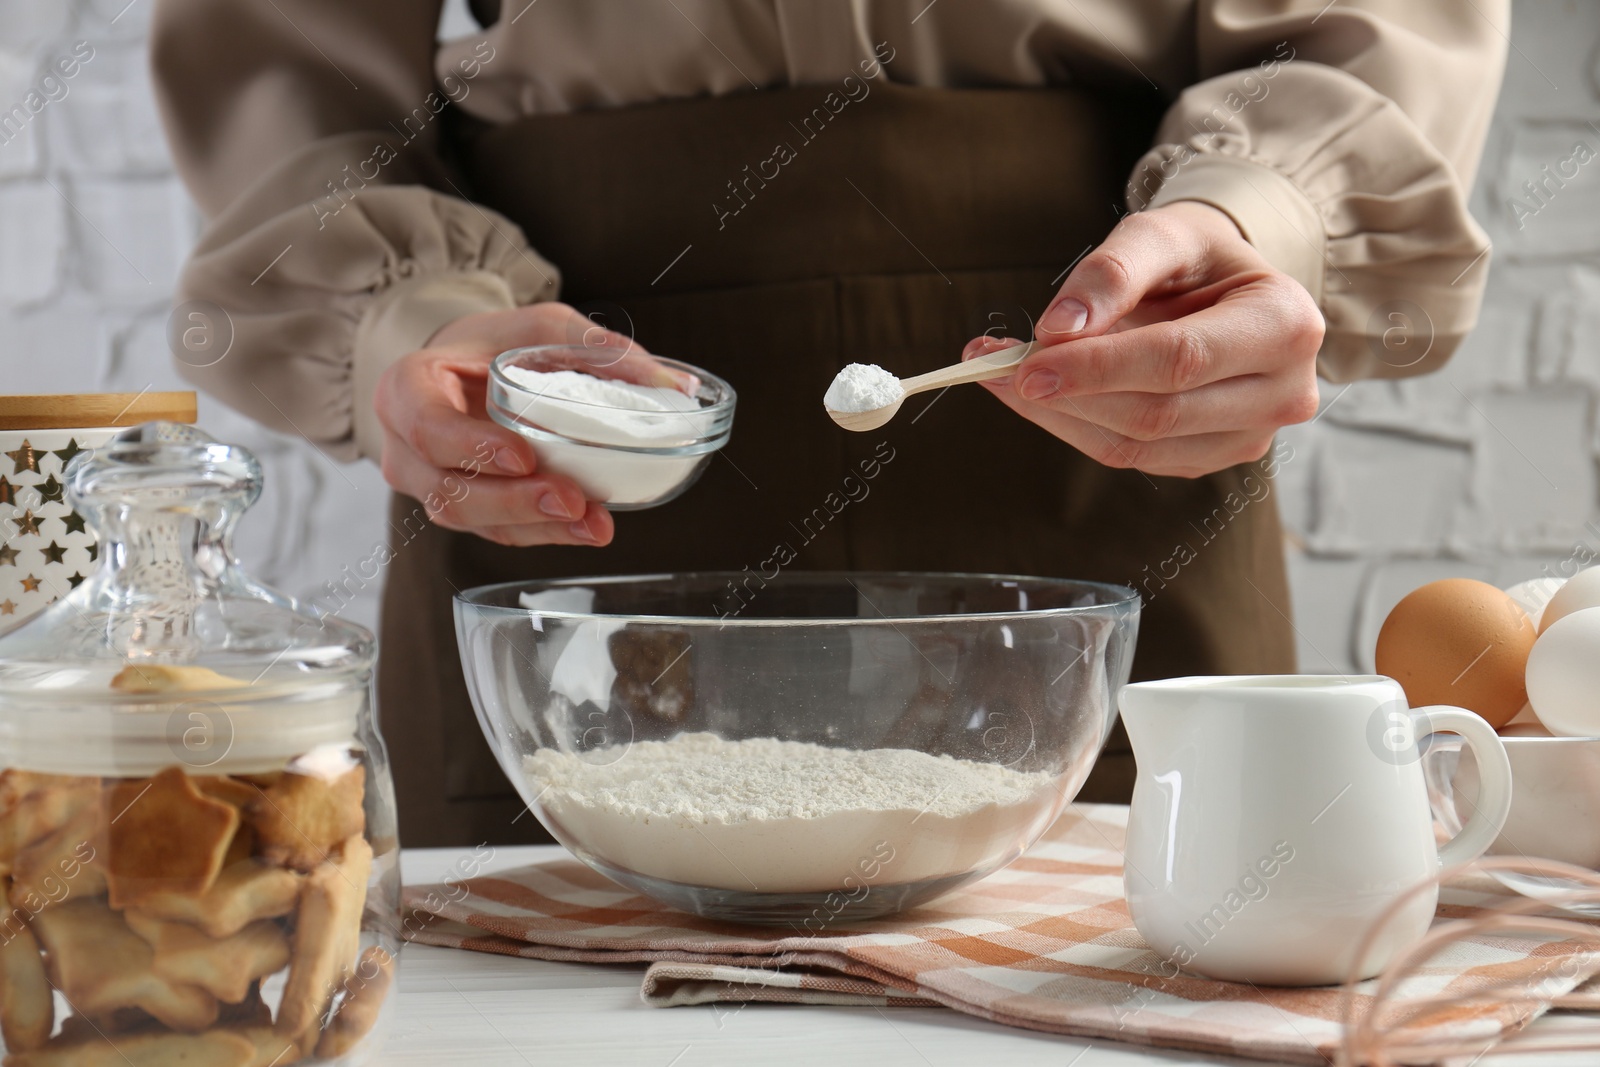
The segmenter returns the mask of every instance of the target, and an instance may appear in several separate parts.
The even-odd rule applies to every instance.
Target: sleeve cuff
[[[1316,203],[1293,181],[1268,165],[1236,156],[1195,155],[1168,177],[1147,203],[1151,207],[1184,200],[1204,202],[1229,215],[1245,237],[1270,264],[1304,286],[1322,310],[1327,326],[1317,365],[1320,376],[1332,382],[1402,378],[1432,372],[1448,361],[1476,319],[1475,293],[1481,290],[1486,257],[1479,255],[1448,285],[1386,275],[1370,280],[1363,277],[1361,287],[1340,286],[1335,294],[1327,293],[1324,278],[1331,262],[1326,228]],[[1384,299],[1384,285],[1396,292],[1414,292],[1437,312],[1434,317],[1410,300]],[[1376,333],[1368,319],[1390,308]],[[1391,322],[1406,329],[1400,332],[1380,327]],[[1392,335],[1404,338],[1404,345],[1391,344]],[[1473,280],[1466,287],[1455,284],[1468,276]]]
[[[1176,201],[1205,202],[1230,216],[1245,237],[1272,266],[1298,281],[1321,307],[1323,301],[1327,243],[1325,227],[1315,204],[1294,182],[1270,166],[1234,156],[1205,154],[1193,156],[1165,180],[1148,203],[1152,208]]]
[[[455,273],[423,275],[405,280],[387,288],[375,296],[360,321],[354,340],[352,374],[354,435],[360,455],[376,461],[382,456],[383,431],[372,406],[377,380],[398,359],[421,348],[442,326],[464,315],[519,306],[509,282],[500,275],[486,270]]]

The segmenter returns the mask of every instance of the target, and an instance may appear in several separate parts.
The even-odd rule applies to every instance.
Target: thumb
[[[1055,344],[1077,337],[1103,334],[1151,293],[1179,282],[1190,274],[1198,262],[1199,243],[1191,232],[1161,214],[1142,212],[1126,216],[1099,245],[1075,266],[1036,325],[1036,337],[1044,344]]]
[[[542,302],[465,314],[441,326],[429,339],[424,347],[470,350],[479,355],[493,356],[509,349],[551,343],[572,345],[607,344],[610,332],[568,305],[555,302]]]
[[[502,473],[512,475],[532,473],[538,465],[530,444],[515,432],[487,418],[473,415],[463,378],[481,379],[482,365],[464,352],[447,350],[415,352],[393,364],[379,380],[373,401],[380,423],[431,465],[438,468],[474,470],[490,462]]]

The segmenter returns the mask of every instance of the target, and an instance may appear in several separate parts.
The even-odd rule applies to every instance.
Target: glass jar
[[[393,978],[399,944],[399,858],[393,790],[371,700],[375,640],[367,630],[332,616],[319,617],[246,575],[231,554],[232,528],[261,492],[261,468],[251,454],[182,424],[159,421],[128,430],[66,466],[65,493],[99,538],[98,566],[76,588],[0,641],[0,880],[7,900],[0,926],[0,1025],[11,1064],[102,1062],[231,1064],[362,1063]]]

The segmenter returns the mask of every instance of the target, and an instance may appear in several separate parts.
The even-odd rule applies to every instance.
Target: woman
[[[1422,373],[1441,364],[1473,323],[1487,268],[1487,241],[1464,207],[1503,68],[1506,4],[1410,0],[1256,3],[1245,0],[828,0],[474,3],[483,32],[438,46],[439,0],[159,0],[153,52],[163,111],[180,170],[211,221],[182,279],[182,296],[220,305],[236,328],[229,357],[186,374],[215,397],[339,457],[379,462],[394,492],[379,691],[409,845],[538,839],[477,733],[457,662],[449,597],[465,586],[536,576],[756,567],[869,458],[882,465],[867,494],[823,513],[791,565],[799,568],[975,570],[1051,574],[1132,583],[1147,599],[1135,676],[1293,670],[1293,638],[1271,473],[1293,455],[1273,433],[1316,412],[1316,373],[1335,381]],[[668,506],[617,517],[538,464],[525,442],[483,417],[485,365],[504,348],[557,341],[626,345],[596,324],[729,377],[741,393],[736,435],[696,488]],[[911,375],[1032,333],[1042,343],[1009,379],[913,404],[883,431],[854,437],[831,426],[819,400],[839,367],[859,360]],[[1083,797],[1125,797],[1132,764],[1118,736]]]

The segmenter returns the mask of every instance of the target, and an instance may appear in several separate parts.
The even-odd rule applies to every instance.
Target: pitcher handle
[[[1473,752],[1478,766],[1480,782],[1477,808],[1464,822],[1460,831],[1439,849],[1439,860],[1442,867],[1450,867],[1470,862],[1482,855],[1500,834],[1510,813],[1512,794],[1512,774],[1506,750],[1494,729],[1478,715],[1464,709],[1442,705],[1412,709],[1419,722],[1418,736],[1446,732],[1460,735]]]
[[[1420,749],[1424,780],[1432,813],[1450,835],[1459,834],[1462,824],[1455,802],[1454,777],[1459,768],[1459,756],[1466,743],[1459,735],[1439,733],[1427,737]]]

